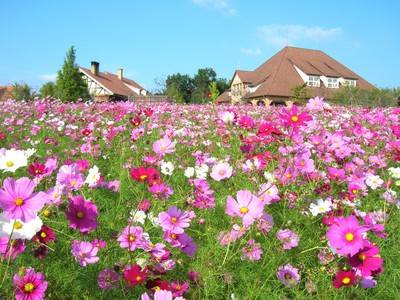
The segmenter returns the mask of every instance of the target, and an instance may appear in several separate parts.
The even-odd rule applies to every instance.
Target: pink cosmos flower
[[[83,233],[88,233],[97,228],[97,221],[98,213],[97,206],[92,202],[88,200],[85,200],[82,196],[78,195],[73,197],[69,202],[69,208],[66,214],[68,221],[69,219],[69,224],[70,228],[76,229]]]
[[[117,273],[111,269],[108,268],[101,271],[98,276],[97,282],[99,287],[104,290],[110,289],[114,287],[118,282],[119,277],[118,273]]]
[[[158,219],[160,224],[164,231],[168,231],[175,234],[180,234],[184,232],[184,228],[189,227],[191,221],[195,216],[194,211],[183,211],[175,206],[171,206],[167,212],[163,212],[159,213]]]
[[[153,151],[161,156],[164,156],[165,154],[172,153],[176,150],[175,149],[176,142],[172,142],[168,137],[165,137],[161,139],[154,142],[153,147]]]
[[[309,114],[305,112],[301,112],[301,114],[298,110],[298,108],[296,105],[292,105],[291,109],[290,110],[286,109],[283,109],[283,111],[280,115],[281,118],[284,125],[284,126],[288,127],[290,126],[296,128],[297,128],[303,125],[307,122],[311,120],[312,120],[312,118]]]
[[[261,259],[261,256],[263,252],[259,243],[257,243],[252,239],[248,241],[246,246],[243,248],[242,249],[242,259],[247,259],[252,261],[256,261]]]
[[[224,179],[230,178],[232,174],[232,168],[227,162],[223,162],[214,165],[210,174],[210,175],[214,180],[219,181],[223,180]]]
[[[11,260],[15,260],[15,259],[19,254],[23,253],[26,247],[25,246],[25,242],[22,240],[12,240],[10,241],[8,236],[3,236],[1,237],[0,238],[0,256],[7,260],[9,259]]]
[[[126,248],[130,251],[133,251],[138,248],[142,248],[142,246],[144,242],[143,231],[142,227],[138,226],[126,226],[120,234],[117,240],[120,244],[121,249],[122,248]]]
[[[47,200],[47,195],[43,192],[33,193],[35,186],[34,182],[26,177],[24,177],[17,180],[10,178],[6,178],[3,183],[3,189],[0,189],[0,207],[4,212],[7,218],[12,219],[19,219],[25,223],[35,219],[37,214],[43,207]]]
[[[35,273],[34,269],[30,268],[25,270],[24,275],[15,274],[13,278],[15,289],[15,300],[41,300],[45,298],[45,292],[47,288],[48,284],[41,272]]]
[[[299,242],[299,236],[294,232],[288,229],[283,229],[285,230],[279,230],[277,233],[277,237],[283,244],[283,249],[288,250],[292,248],[297,247]]]
[[[345,255],[349,255],[353,256],[360,251],[359,250],[363,248],[364,242],[363,233],[367,231],[368,228],[360,227],[359,223],[356,217],[352,215],[348,217],[335,217],[331,226],[330,226],[326,235],[328,239],[331,246],[336,249],[339,254]]]
[[[99,257],[95,255],[97,255],[99,249],[90,242],[88,242],[75,240],[72,242],[72,246],[71,251],[76,260],[80,265],[84,267],[88,264],[93,264],[99,261]]]
[[[84,183],[84,178],[82,174],[79,170],[76,164],[72,164],[68,165],[65,165],[61,166],[58,172],[57,177],[57,183],[61,185],[64,185],[67,189],[74,190],[78,190]]]
[[[261,217],[263,213],[264,207],[264,203],[260,201],[257,197],[247,190],[241,190],[237,192],[237,202],[233,197],[229,196],[227,198],[226,208],[226,212],[229,216],[234,217],[238,217],[242,218],[243,225],[248,226],[252,224],[256,219]]]
[[[300,278],[299,270],[291,265],[292,264],[285,264],[287,265],[280,266],[276,274],[278,279],[286,286],[290,288],[292,288],[300,282]]]

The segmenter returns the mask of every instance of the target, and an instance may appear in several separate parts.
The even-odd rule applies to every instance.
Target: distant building
[[[13,87],[11,86],[0,86],[0,101],[4,101],[8,99],[12,98],[12,93]]]
[[[292,47],[285,47],[280,51],[260,66],[253,71],[236,70],[232,78],[230,89],[221,94],[216,100],[217,103],[251,103],[257,105],[285,104],[293,97],[293,89],[297,86],[305,85],[310,96],[322,96],[328,100],[339,90],[345,86],[352,86],[364,89],[373,89],[374,86],[342,64],[320,50],[315,50]]]
[[[95,101],[121,100],[134,99],[139,97],[142,98],[149,95],[148,91],[136,82],[123,76],[123,69],[118,69],[118,73],[114,74],[107,72],[99,72],[99,62],[91,61],[91,69],[88,69],[81,67],[79,69],[88,85],[90,95],[94,98]]]

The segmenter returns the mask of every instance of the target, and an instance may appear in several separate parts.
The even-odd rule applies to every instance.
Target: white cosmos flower
[[[193,177],[195,173],[195,169],[193,167],[189,167],[185,170],[184,175],[185,177],[189,178]]]
[[[150,221],[154,227],[160,227],[160,223],[159,222],[158,217],[154,216],[153,212],[150,212],[147,216],[147,217]]]
[[[41,219],[37,215],[35,219],[25,223],[18,219],[9,219],[5,217],[3,212],[0,216],[0,236],[7,236],[7,237],[11,236],[11,239],[32,239],[35,234],[40,230],[43,224]]]
[[[332,207],[332,202],[328,200],[319,199],[318,198],[317,203],[312,203],[309,208],[310,211],[313,216],[317,216],[318,214],[322,214],[331,211]]]
[[[390,176],[396,179],[400,179],[400,167],[392,167],[388,169]]]
[[[4,171],[15,172],[18,168],[26,166],[28,162],[26,152],[22,150],[18,150],[14,149],[4,150],[3,148],[3,151],[0,151],[0,169]]]
[[[86,177],[85,184],[86,182],[89,186],[93,186],[96,185],[96,184],[100,178],[101,174],[100,175],[99,169],[97,166],[93,166],[93,167],[89,169],[87,179]]]
[[[276,181],[275,180],[274,174],[267,171],[265,171],[263,175],[264,175],[264,177],[267,181],[270,184],[272,184]]]
[[[130,221],[132,221],[134,223],[139,223],[144,224],[145,222],[146,217],[146,213],[144,211],[140,210],[132,210],[130,213]]]
[[[368,175],[365,181],[366,185],[368,185],[371,189],[376,190],[377,188],[382,186],[384,182],[378,175]]]
[[[161,163],[161,173],[165,175],[171,176],[172,175],[175,168],[173,164],[171,162],[167,162],[163,161]]]

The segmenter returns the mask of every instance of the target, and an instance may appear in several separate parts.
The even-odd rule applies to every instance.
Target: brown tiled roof
[[[12,93],[13,87],[11,86],[0,86],[0,101],[4,101],[12,97]]]
[[[231,98],[229,94],[230,90],[227,90],[225,91],[220,95],[216,98],[214,102],[220,104],[225,103],[229,103],[231,100]]]
[[[236,71],[241,79],[240,74],[245,74],[246,83],[250,83],[250,86],[260,86],[253,92],[245,96],[249,98],[264,96],[272,96],[291,97],[293,88],[298,85],[304,84],[304,82],[296,70],[294,66],[296,66],[308,75],[315,75],[331,77],[343,77],[349,79],[357,79],[357,87],[364,89],[371,89],[375,87],[345,66],[323,52],[319,50],[315,50],[292,47],[285,47],[275,55],[253,71]],[[321,88],[308,87],[311,96],[322,96],[329,97],[339,89],[326,88],[321,82]]]
[[[94,75],[91,70],[86,68],[80,67],[81,72],[90,77],[99,83],[108,90],[114,94],[118,95],[127,96],[140,96],[136,93],[125,84],[127,84],[144,91],[144,88],[134,81],[130,79],[123,77],[122,82],[117,75],[107,72],[98,72],[98,75]]]

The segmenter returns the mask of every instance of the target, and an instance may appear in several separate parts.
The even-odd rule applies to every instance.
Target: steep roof
[[[347,79],[357,79],[357,87],[364,89],[372,89],[374,86],[342,64],[326,54],[323,51],[293,47],[285,47],[275,55],[268,60],[253,71],[235,71],[242,80],[241,73],[246,77],[246,83],[251,83],[251,86],[259,86],[255,91],[246,95],[246,98],[252,98],[266,95],[275,96],[292,97],[292,88],[298,85],[304,84],[304,81],[296,70],[294,66],[296,66],[308,75],[314,75],[332,77],[343,77]],[[319,88],[313,87],[308,88],[312,96],[320,95],[328,97],[338,90],[327,88],[321,85]]]
[[[140,90],[145,90],[144,88],[134,81],[130,79],[123,77],[121,81],[117,75],[107,72],[100,72],[96,75],[92,73],[90,69],[80,67],[80,71],[97,82],[112,93],[115,94],[125,96],[139,96],[139,94],[134,92],[132,89],[127,86],[128,85],[132,86]]]

